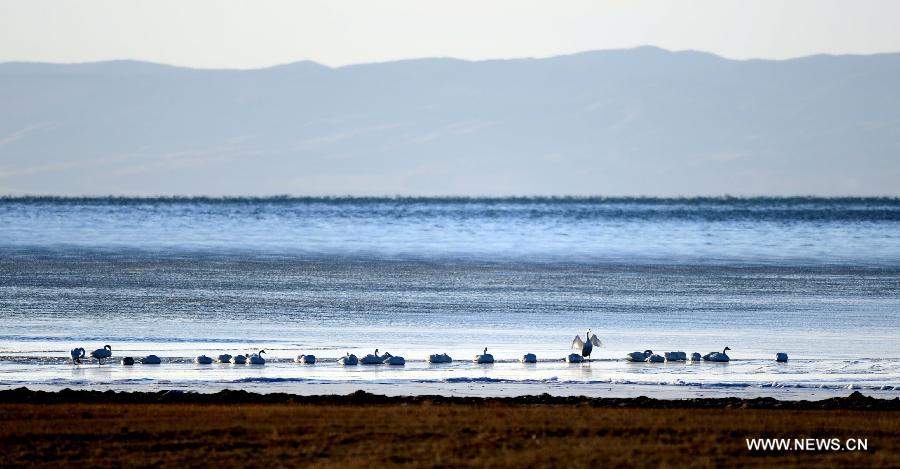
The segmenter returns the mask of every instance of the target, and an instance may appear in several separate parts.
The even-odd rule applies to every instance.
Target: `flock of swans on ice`
[[[379,355],[377,348],[374,354],[368,354],[360,360],[356,355],[349,353],[337,360],[340,365],[353,366],[360,364],[365,365],[382,365],[405,366],[405,358],[386,353]],[[263,365],[267,361],[262,356],[266,351],[261,350],[257,353],[240,354],[236,355],[223,354],[214,359],[205,355],[201,355],[193,359],[195,363],[205,365],[215,362],[242,365]],[[627,353],[625,359],[632,362],[660,363],[667,362],[683,362],[688,361],[687,353],[679,351],[665,352],[662,356],[650,350]],[[602,346],[600,339],[588,329],[585,342],[577,334],[570,347],[580,353],[571,353],[564,360],[570,363],[578,363],[589,359],[594,347]],[[731,358],[726,354],[731,348],[725,347],[722,352],[711,352],[704,355],[695,352],[691,354],[690,361],[728,362]],[[90,357],[97,360],[99,367],[104,359],[112,358],[112,347],[107,345],[91,352]],[[85,348],[75,348],[70,351],[73,364],[81,364],[83,359],[87,358]],[[435,364],[453,362],[452,358],[447,353],[429,355],[428,362]],[[485,348],[483,353],[475,356],[473,362],[479,364],[487,364],[494,363],[494,358]],[[296,357],[295,362],[302,364],[315,364],[317,360],[314,355],[304,354]],[[161,364],[161,359],[154,354],[139,359],[140,363],[147,365]],[[537,363],[537,356],[532,353],[526,353],[519,359],[523,363]],[[780,352],[775,355],[778,362],[787,362],[788,358],[786,353]],[[124,357],[121,361],[122,365],[132,365],[136,362],[133,357]]]

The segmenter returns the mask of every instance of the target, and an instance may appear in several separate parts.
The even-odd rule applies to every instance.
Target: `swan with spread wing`
[[[602,347],[602,341],[594,334],[592,334],[590,328],[586,334],[586,341],[583,341],[577,334],[574,339],[571,346],[572,349],[580,352],[581,356],[589,359],[594,347]]]

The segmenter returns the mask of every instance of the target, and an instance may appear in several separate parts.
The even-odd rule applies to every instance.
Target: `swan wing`
[[[598,347],[602,347],[603,345],[602,341],[595,335],[595,334],[591,336],[590,341],[593,345]]]
[[[579,351],[583,348],[585,344],[582,340],[579,335],[578,336],[577,334],[572,343],[571,348],[575,350],[579,350]]]

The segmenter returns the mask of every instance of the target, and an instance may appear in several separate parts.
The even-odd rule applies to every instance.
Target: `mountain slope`
[[[0,64],[0,193],[79,195],[125,194],[244,195],[286,194],[423,195],[520,195],[539,194],[608,195],[900,195],[900,53],[865,56],[816,56],[784,61],[734,61],[702,53],[640,48],[537,59],[473,62],[445,59],[425,59],[329,68],[308,61],[253,71],[187,69],[130,61],[64,65],[17,63]]]

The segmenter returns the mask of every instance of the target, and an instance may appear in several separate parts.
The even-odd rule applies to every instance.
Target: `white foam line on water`
[[[900,385],[866,385],[854,383],[836,384],[802,382],[788,383],[774,381],[768,382],[714,382],[687,381],[675,378],[669,381],[653,380],[604,379],[598,380],[562,380],[555,376],[542,379],[517,379],[482,377],[453,377],[437,379],[405,379],[401,378],[349,379],[334,379],[303,377],[261,377],[257,376],[232,379],[198,380],[190,379],[161,379],[149,377],[139,377],[91,380],[87,379],[57,378],[42,380],[18,380],[10,379],[0,380],[0,386],[11,387],[35,385],[80,386],[108,386],[142,384],[151,384],[155,385],[176,384],[198,390],[205,388],[231,384],[254,383],[283,383],[342,384],[390,384],[400,386],[411,384],[503,384],[534,385],[549,384],[579,387],[588,387],[594,385],[626,385],[642,387],[674,386],[679,387],[695,387],[709,389],[732,388],[784,388],[820,390],[858,390],[881,391],[891,393],[896,392],[900,393]]]

